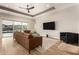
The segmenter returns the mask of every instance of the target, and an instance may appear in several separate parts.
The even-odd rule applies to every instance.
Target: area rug
[[[63,51],[75,54],[79,54],[79,47],[74,45],[68,44],[63,42],[58,46],[58,50],[59,49]]]
[[[43,44],[41,48],[40,46],[35,49],[39,51],[41,52],[44,52],[50,48],[52,46],[53,46],[61,40],[54,39],[52,38],[43,37]]]

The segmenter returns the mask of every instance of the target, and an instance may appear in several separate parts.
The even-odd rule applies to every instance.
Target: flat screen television
[[[47,23],[43,23],[43,29],[46,30],[55,30],[55,22],[45,22]]]

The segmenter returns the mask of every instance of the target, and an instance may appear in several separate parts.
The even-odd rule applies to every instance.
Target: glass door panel
[[[13,22],[12,21],[8,21],[4,20],[3,22],[2,20],[2,29],[3,37],[12,36],[13,34]]]
[[[22,23],[22,30],[26,30],[27,28],[27,23]]]
[[[22,30],[22,23],[20,22],[14,22],[14,31],[18,30]]]

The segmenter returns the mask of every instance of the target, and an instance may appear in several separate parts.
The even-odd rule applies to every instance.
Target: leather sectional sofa
[[[35,37],[30,33],[28,33],[16,31],[16,33],[15,31],[13,36],[16,41],[25,48],[28,49],[30,55],[30,51],[35,48],[39,46],[42,46],[42,37],[41,36],[37,37]]]

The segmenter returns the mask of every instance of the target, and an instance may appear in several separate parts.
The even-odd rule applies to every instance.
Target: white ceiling
[[[45,11],[45,10],[50,8],[54,6],[56,9],[57,9],[69,6],[70,5],[72,4],[68,3],[70,4],[67,3],[0,3],[0,5],[13,9],[21,12],[29,14],[34,15],[43,11]],[[30,13],[28,13],[26,9],[19,8],[21,7],[26,8],[26,5],[28,4],[30,6],[34,6],[35,8],[30,10]]]
[[[25,8],[27,4],[28,3],[0,3],[0,5],[5,7],[19,11],[27,14],[33,15],[37,14],[41,12],[54,6],[56,9],[50,11],[53,11],[53,13],[63,9],[67,8],[71,6],[75,5],[77,4],[67,3],[32,3],[28,4],[31,5],[32,7],[32,5],[36,7],[32,10],[30,11],[32,12],[28,13],[27,10],[19,8],[20,7],[24,7]],[[31,16],[26,15],[22,14],[9,11],[1,9],[0,10],[0,16],[4,14],[6,14],[8,16],[9,15],[13,15],[17,17],[21,17],[29,19],[35,19],[36,16],[39,17],[37,15],[33,17]],[[40,16],[46,13],[50,13],[49,12],[45,12],[45,13],[38,15]]]

